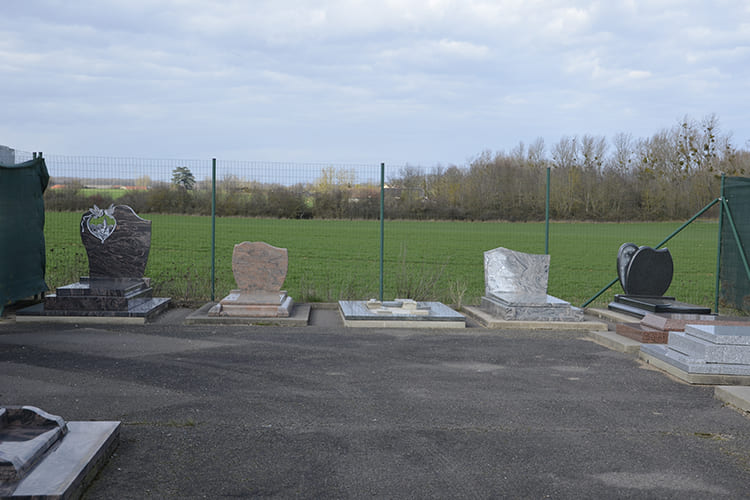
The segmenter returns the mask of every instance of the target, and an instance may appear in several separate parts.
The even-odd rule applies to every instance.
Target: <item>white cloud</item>
[[[716,113],[742,144],[749,136],[745,95],[750,69],[750,11],[743,0],[723,0],[718,7],[695,0],[616,1],[508,0],[233,0],[104,0],[97,2],[42,0],[6,0],[0,36],[0,93],[5,101],[6,124],[0,126],[0,140],[22,148],[42,136],[63,152],[87,154],[91,143],[131,148],[133,143],[159,157],[160,142],[177,149],[183,139],[204,132],[199,141],[185,140],[183,154],[198,155],[220,147],[236,153],[242,149],[230,142],[244,130],[252,131],[257,150],[243,145],[248,156],[254,151],[305,151],[324,161],[346,141],[350,152],[394,145],[393,155],[405,162],[424,158],[456,163],[484,149],[500,149],[548,133],[547,143],[570,133],[608,133],[615,122],[626,132],[654,132],[687,112]],[[318,145],[300,136],[311,125],[320,129]],[[171,123],[185,135],[171,134]],[[8,126],[8,119],[25,127]],[[35,114],[33,123],[23,115]]]

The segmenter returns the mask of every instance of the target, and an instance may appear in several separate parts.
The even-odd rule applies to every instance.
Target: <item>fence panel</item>
[[[376,298],[379,293],[380,222],[380,164],[319,164],[219,161],[216,170],[216,203],[215,296],[219,299],[235,286],[231,268],[232,246],[243,241],[263,241],[289,250],[289,268],[285,288],[298,301],[328,301]],[[47,164],[52,180],[46,194],[47,282],[52,288],[78,280],[87,273],[87,262],[79,236],[81,215],[93,205],[126,204],[152,222],[152,245],[147,272],[160,296],[172,296],[176,302],[197,305],[211,297],[211,216],[212,160],[198,160],[47,156]],[[439,182],[441,175],[463,179],[459,170],[385,165],[384,298],[407,297],[436,300],[451,304],[478,304],[484,288],[483,251],[501,246],[538,255],[545,252],[545,169],[524,171],[525,184],[537,186],[532,192],[505,189],[500,193],[484,189],[481,201],[453,199],[464,195]],[[616,252],[623,242],[653,246],[670,234],[681,222],[635,223],[551,222],[549,248],[551,259],[549,293],[579,306],[616,276]],[[684,301],[712,307],[716,256],[717,214],[712,210],[667,244],[675,261],[675,277],[668,293]],[[616,285],[591,305],[604,306],[620,288]],[[474,206],[481,219],[459,211],[458,206]],[[497,221],[505,212],[513,222]],[[498,178],[493,181],[500,185],[513,179]],[[19,162],[31,153],[17,152]],[[532,207],[521,213],[513,209],[522,206]],[[194,183],[182,178],[189,173]]]

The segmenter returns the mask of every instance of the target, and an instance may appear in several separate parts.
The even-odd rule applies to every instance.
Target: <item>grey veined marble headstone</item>
[[[481,300],[480,308],[493,316],[508,320],[559,321],[583,321],[583,313],[581,309],[573,307],[566,301],[547,295],[550,256],[523,253],[500,247],[484,252],[485,294]]]
[[[500,247],[484,252],[485,288],[486,295],[498,295],[510,293],[546,296],[549,268],[550,256],[529,254],[515,251]]]

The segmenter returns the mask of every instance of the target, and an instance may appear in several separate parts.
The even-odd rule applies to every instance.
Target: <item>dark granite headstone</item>
[[[149,256],[151,236],[151,221],[145,220],[136,215],[130,206],[120,205],[102,209],[95,206],[82,215],[80,225],[82,242],[87,253],[89,262],[89,276],[81,278],[79,282],[56,288],[56,293],[47,295],[42,308],[38,305],[18,311],[16,315],[35,316],[138,317],[146,319],[167,308],[170,298],[153,298],[149,279],[143,277]]]
[[[709,314],[711,309],[678,301],[673,297],[667,297],[663,296],[671,284],[674,270],[671,254],[667,248],[656,250],[647,246],[639,247],[632,243],[625,243],[618,249],[617,264],[618,277],[625,294],[615,296],[615,300],[607,306],[613,310],[641,317],[650,312],[655,313]]]
[[[673,263],[671,255],[667,248],[656,250],[650,247],[642,246],[635,251],[627,264],[624,289],[626,294],[644,296],[662,296],[668,289],[671,283],[673,275]]]
[[[96,205],[81,217],[81,239],[89,258],[89,278],[139,278],[143,277],[148,259],[151,240],[151,222],[137,216],[131,207],[123,205],[111,206],[107,209],[100,209]]]

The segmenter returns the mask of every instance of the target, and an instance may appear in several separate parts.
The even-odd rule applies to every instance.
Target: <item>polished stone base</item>
[[[184,320],[184,324],[189,325],[227,325],[250,326],[254,325],[275,326],[306,326],[309,322],[312,307],[308,304],[303,304],[295,303],[291,309],[289,315],[285,317],[275,316],[270,316],[264,317],[216,315],[209,315],[209,311],[217,305],[216,303],[208,303],[192,313]]]
[[[93,478],[117,445],[119,440],[120,422],[66,422],[60,417],[48,414],[37,408],[27,407],[9,407],[0,409],[0,498],[37,498],[52,499],[77,498]]]
[[[648,313],[637,323],[618,323],[616,329],[617,333],[642,343],[657,343],[664,344],[668,342],[670,332],[679,332],[684,331],[687,325],[742,326],[750,326],[750,321],[733,320],[714,315],[696,314]]]
[[[466,317],[439,302],[416,302],[415,307],[403,307],[403,301],[384,302],[376,307],[368,307],[373,302],[363,301],[339,301],[339,309],[346,327],[409,328],[466,328]]]
[[[285,291],[273,293],[255,292],[245,292],[238,290],[232,290],[231,293],[208,311],[209,316],[254,317],[289,317],[294,305],[293,299],[287,295]]]
[[[657,361],[676,369],[674,374],[691,383],[726,383],[721,377],[737,377],[743,385],[750,382],[750,326],[706,325],[687,325],[684,332],[670,332],[667,345],[642,345],[640,357],[649,362]],[[716,376],[716,382],[695,382],[693,375]],[[744,377],[748,378],[742,383]],[[708,380],[704,376],[702,380]]]
[[[606,322],[587,319],[580,321],[548,321],[526,320],[505,320],[475,306],[464,306],[462,310],[470,317],[477,321],[482,326],[490,329],[511,330],[540,330],[573,331],[577,332],[586,331],[590,332],[599,331],[606,331],[608,327]]]
[[[149,319],[166,309],[171,298],[153,298],[149,278],[94,278],[82,277],[79,282],[56,288],[56,293],[47,295],[43,303],[17,311],[17,318],[32,317],[112,317]]]
[[[495,293],[488,296],[482,296],[480,308],[491,315],[507,321],[583,321],[583,310],[572,306],[567,302],[546,294],[500,293]]]
[[[663,344],[667,343],[669,335],[669,331],[662,330],[648,327],[638,323],[620,323],[616,325],[616,333],[641,343],[658,344]]]
[[[625,295],[616,295],[615,300],[608,305],[609,309],[641,318],[650,313],[689,314],[710,315],[712,309],[678,301],[673,297],[658,296],[660,297]]]

